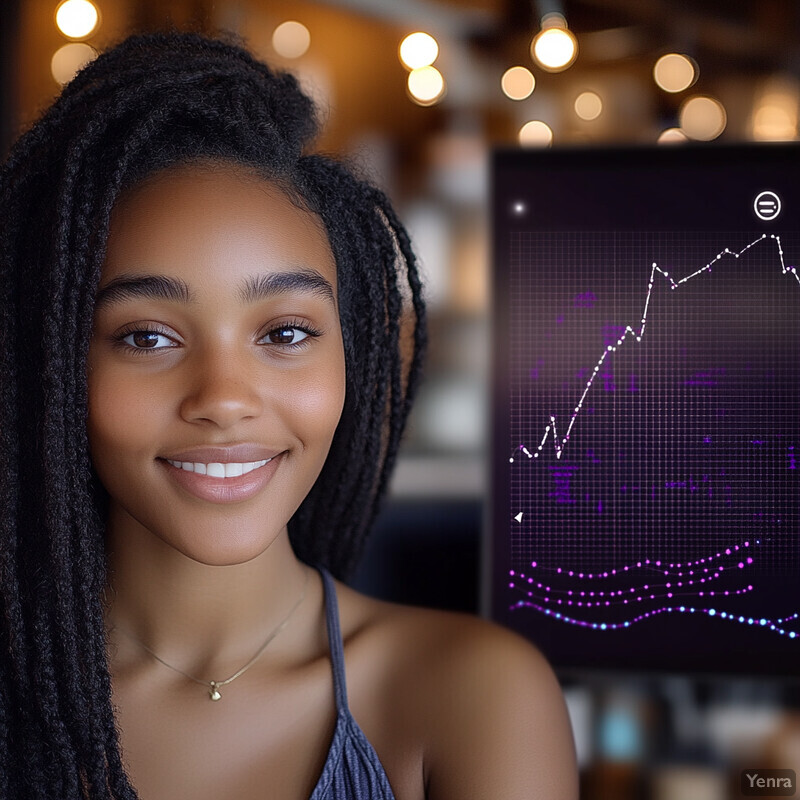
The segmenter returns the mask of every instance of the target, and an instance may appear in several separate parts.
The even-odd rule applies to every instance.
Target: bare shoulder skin
[[[338,584],[343,621],[347,621],[345,645],[351,711],[381,757],[397,797],[424,797],[430,800],[475,800],[501,798],[573,800],[578,797],[578,776],[571,728],[561,690],[553,671],[537,649],[513,632],[469,615],[400,606],[368,599]],[[415,753],[417,772],[392,773],[394,751]],[[379,695],[371,697],[359,685],[359,671],[367,673],[366,686],[380,685]],[[351,633],[349,618],[362,619]],[[360,662],[370,658],[372,668]]]

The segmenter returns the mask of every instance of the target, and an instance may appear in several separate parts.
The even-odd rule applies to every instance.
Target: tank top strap
[[[326,610],[326,616],[330,655],[332,664],[336,705],[338,714],[348,710],[348,706],[343,648],[339,617],[337,596],[334,581],[329,572],[322,566],[317,567],[322,577]]]

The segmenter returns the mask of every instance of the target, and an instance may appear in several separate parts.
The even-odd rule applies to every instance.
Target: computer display
[[[652,148],[496,152],[493,165],[493,288],[492,489],[489,534],[492,616],[531,638],[557,666],[717,673],[796,674],[800,663],[800,149],[796,145],[680,146]]]

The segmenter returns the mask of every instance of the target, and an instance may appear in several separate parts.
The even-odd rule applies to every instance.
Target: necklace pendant
[[[210,683],[209,696],[212,701],[217,701],[222,697],[218,690],[216,682],[212,681]]]

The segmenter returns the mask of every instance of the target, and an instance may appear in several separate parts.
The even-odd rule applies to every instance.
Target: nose
[[[192,423],[207,422],[224,429],[232,427],[242,420],[258,417],[263,411],[264,405],[262,393],[258,390],[259,369],[246,354],[234,352],[233,348],[215,347],[188,360],[185,364],[185,392],[180,405],[180,413],[183,419]]]

